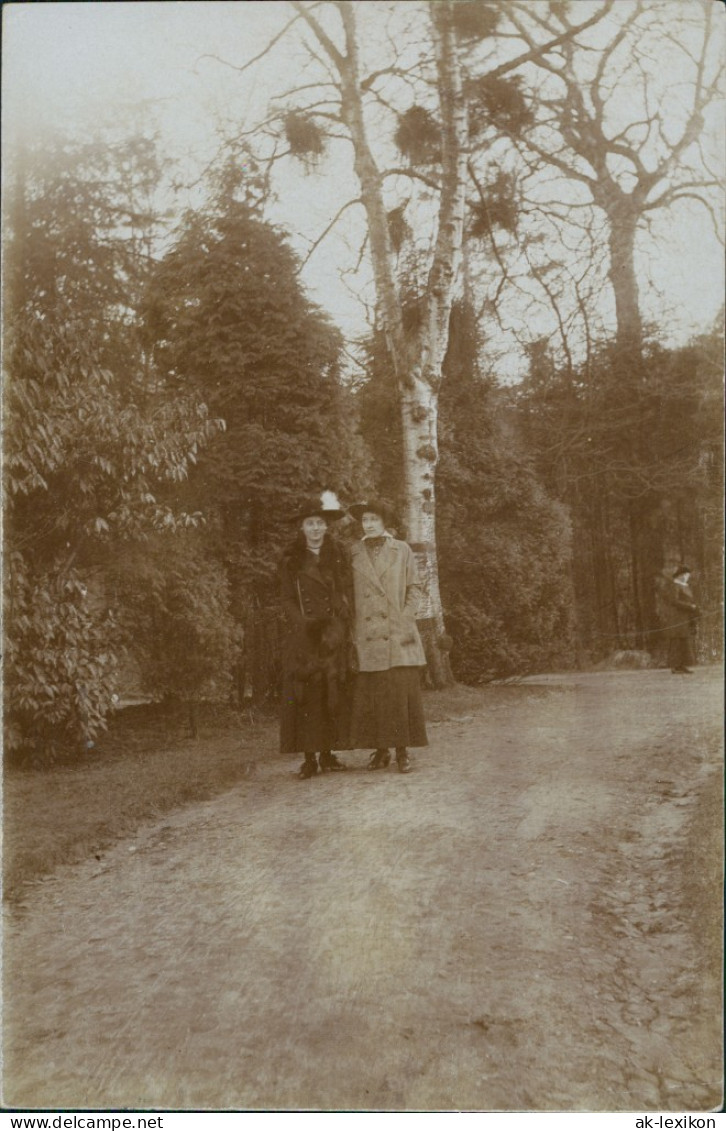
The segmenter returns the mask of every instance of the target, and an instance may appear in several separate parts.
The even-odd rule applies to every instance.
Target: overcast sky
[[[118,101],[155,100],[165,137],[172,151],[202,165],[216,151],[215,123],[219,115],[249,127],[264,115],[269,99],[282,83],[292,85],[304,62],[292,47],[278,46],[270,57],[242,75],[205,56],[214,55],[239,65],[259,53],[287,19],[288,6],[281,2],[228,2],[168,0],[164,2],[12,3],[3,5],[3,116],[7,138],[19,124],[33,130],[39,120],[54,129],[98,115]],[[713,321],[723,300],[723,257],[706,216],[696,211],[686,220],[663,229],[669,247],[654,270],[664,306],[676,309],[684,325],[701,329]],[[347,194],[355,195],[355,184],[347,166],[332,167],[329,158],[312,177],[295,176],[280,200],[279,219],[302,235],[295,243],[300,251],[324,228]],[[355,297],[338,281],[338,268],[357,255],[360,220],[327,241],[311,259],[304,276],[315,298],[326,306],[345,332],[352,336],[363,328]],[[352,282],[370,300],[366,271]],[[646,299],[646,317],[658,316],[658,297]],[[719,20],[718,34],[724,35],[724,20]]]
[[[294,75],[303,63],[287,45],[279,44],[271,58],[243,76],[207,56],[240,63],[258,54],[286,21],[286,3],[218,2],[187,0],[159,2],[4,4],[3,115],[7,138],[19,121],[25,129],[71,125],[100,115],[115,104],[150,99],[158,104],[156,113],[171,151],[201,167],[217,153],[216,123],[219,116],[250,126],[264,116],[271,96],[279,89],[280,75]],[[341,186],[356,196],[355,184],[347,168],[335,169],[331,178],[329,163],[324,174],[296,178],[295,190],[281,200],[280,221],[303,234],[295,245],[302,253],[340,207]],[[360,333],[364,329],[358,302],[338,280],[338,267],[347,253],[336,234],[317,251],[304,275],[309,288],[347,333]]]

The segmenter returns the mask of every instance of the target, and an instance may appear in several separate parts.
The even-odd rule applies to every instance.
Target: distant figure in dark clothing
[[[284,556],[280,568],[280,589],[284,618],[282,653],[283,679],[280,730],[281,753],[304,753],[304,761],[297,776],[306,780],[321,772],[346,770],[332,750],[344,735],[349,631],[346,586],[346,567],[343,550],[335,545],[328,534],[328,523],[341,517],[343,512],[333,493],[325,491],[320,498],[308,500],[301,505],[297,517],[300,527],[296,542]]]
[[[681,564],[674,572],[670,579],[665,578],[661,594],[665,635],[668,642],[668,663],[673,674],[692,674],[691,668],[695,661],[695,636],[699,613],[690,584],[691,570],[686,566]]]

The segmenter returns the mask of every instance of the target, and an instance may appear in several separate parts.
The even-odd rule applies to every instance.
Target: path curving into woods
[[[713,668],[680,679],[663,670],[552,676],[526,681],[532,692],[488,712],[431,725],[429,748],[416,753],[414,774],[366,771],[366,751],[348,754],[349,771],[301,783],[292,775],[298,760],[276,756],[259,762],[256,774],[225,794],[148,824],[97,860],[62,868],[6,910],[4,974],[4,1105],[19,1108],[426,1110],[706,1111],[721,1104],[721,671]]]

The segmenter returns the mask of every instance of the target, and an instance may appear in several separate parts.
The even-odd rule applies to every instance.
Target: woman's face
[[[304,519],[302,523],[302,530],[306,540],[307,547],[312,550],[320,549],[327,530],[327,523],[321,516],[309,516]]]
[[[372,537],[379,536],[383,534],[385,530],[385,526],[382,517],[374,512],[364,512],[361,518],[361,522],[364,535]]]

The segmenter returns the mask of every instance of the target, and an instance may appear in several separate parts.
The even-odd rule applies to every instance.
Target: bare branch
[[[323,231],[312,243],[305,257],[298,267],[297,274],[299,274],[307,264],[314,253],[324,240],[338,221],[346,211],[349,208],[362,203],[359,197],[354,200],[347,201],[338,211]]]
[[[361,81],[360,86],[362,91],[366,92],[370,90],[378,79],[385,76],[391,76],[400,78],[407,81],[410,77],[409,72],[394,66],[390,66],[373,72]]]
[[[597,119],[603,120],[604,102],[600,90],[607,64],[619,46],[626,38],[633,24],[642,11],[642,2],[639,0],[634,6],[628,19],[623,22],[620,28],[612,40],[602,51],[593,81],[590,85],[589,91]]]
[[[677,195],[689,195],[695,198],[699,194],[688,192],[691,190],[714,188],[719,189],[721,186],[721,182],[717,180],[707,181],[688,181],[673,185],[666,189],[656,198],[642,205],[643,211],[652,211],[653,209],[661,207],[671,202]]]
[[[595,176],[590,176],[568,163],[556,155],[545,150],[530,138],[527,141],[527,145],[547,163],[559,169],[568,176],[579,180],[590,188],[593,189],[597,182]]]
[[[557,323],[569,373],[573,373],[573,361],[566,330],[559,301],[552,288],[547,281],[542,271],[532,264],[528,253],[525,249],[525,257],[530,265],[533,277],[544,291],[554,312]]]
[[[333,87],[337,92],[338,86],[334,81],[328,82],[316,82],[305,84],[287,91],[281,95],[272,94],[270,100],[271,102],[284,100],[289,101],[291,97],[295,96],[307,90],[314,89],[320,89],[328,87]]]
[[[265,57],[271,50],[287,33],[300,17],[297,14],[290,19],[282,30],[272,38],[264,49],[251,59],[242,65],[235,65],[213,54],[204,54],[198,57],[197,62],[207,59],[213,60],[224,66],[231,68],[239,73],[243,73],[261,59]]]
[[[347,346],[344,341],[341,348],[343,353],[355,367],[361,370],[364,374],[367,373],[367,366],[357,358]]]
[[[313,32],[316,38],[336,67],[340,68],[343,62],[343,57],[341,53],[309,9],[299,0],[290,0],[297,13],[308,25]]]
[[[505,286],[509,281],[510,277],[509,268],[503,259],[493,233],[492,225],[487,221],[487,233],[492,251],[500,271],[500,281],[493,301],[496,305]],[[480,201],[486,210],[486,196],[485,191],[479,181],[471,159],[468,160],[467,169],[479,195]]]
[[[545,56],[561,44],[574,39],[583,31],[598,23],[608,15],[613,6],[614,0],[605,0],[603,6],[591,18],[579,25],[572,25],[563,33],[544,45],[536,45],[523,33],[523,38],[532,45],[528,52],[508,62],[502,64],[487,73],[487,78],[496,78],[529,62],[536,61],[552,70],[555,74],[559,74],[556,68],[551,67],[545,60]],[[508,16],[520,31],[520,26],[508,9]]]
[[[411,179],[420,181],[433,190],[439,192],[441,187],[440,182],[425,174],[412,168],[406,167],[397,167],[382,171],[380,175],[382,179],[399,176],[404,176]]]
[[[535,61],[559,77],[562,77],[561,72],[546,60],[546,55],[552,52],[554,48],[568,41],[574,40],[581,32],[603,20],[613,8],[614,0],[606,0],[602,8],[593,16],[582,24],[572,26],[564,33],[544,45],[535,44],[526,29],[511,12],[518,5],[510,4],[507,9],[507,15],[522,37],[531,46],[529,51],[509,62],[502,64],[489,73],[487,77],[497,77],[526,63]]]
[[[356,275],[360,269],[369,241],[368,233],[367,232],[360,245],[356,262],[353,267],[345,270],[341,275]]]
[[[697,64],[692,109],[679,139],[669,145],[669,153],[654,171],[654,183],[664,178],[675,165],[683,152],[696,140],[703,127],[703,111],[709,103],[718,93],[718,75],[708,87],[704,89],[704,78],[706,58],[710,37],[710,29],[712,21],[713,5],[707,5],[702,48]]]
[[[721,244],[725,241],[723,231],[719,224],[719,217],[713,207],[706,199],[695,192],[681,191],[675,189],[669,196],[667,203],[673,203],[680,200],[692,200],[701,205],[708,213],[712,223],[714,233]]]

